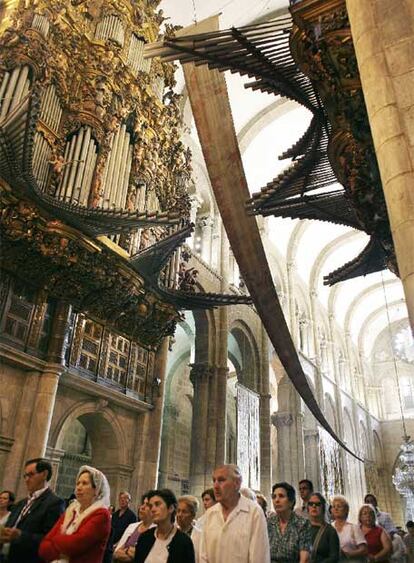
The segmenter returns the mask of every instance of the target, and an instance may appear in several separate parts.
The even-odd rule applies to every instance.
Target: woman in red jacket
[[[41,542],[38,555],[47,562],[60,563],[102,563],[105,550],[111,527],[111,518],[108,510],[110,490],[108,482],[103,473],[96,469],[86,465],[81,467],[78,473],[76,485],[76,500],[71,503],[65,512]]]

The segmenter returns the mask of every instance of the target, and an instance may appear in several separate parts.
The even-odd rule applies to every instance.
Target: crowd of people
[[[73,497],[65,502],[53,493],[49,485],[52,474],[51,464],[45,459],[38,458],[27,461],[24,474],[28,497],[17,502],[12,491],[0,491],[0,561],[11,563],[99,563],[122,562],[155,563],[336,563],[348,561],[359,563],[375,561],[389,563],[414,563],[414,521],[407,522],[405,533],[394,525],[390,515],[380,510],[375,495],[367,494],[359,511],[357,523],[348,522],[349,504],[344,496],[338,495],[327,501],[321,493],[315,492],[311,480],[303,479],[298,485],[300,499],[297,505],[296,490],[291,484],[284,482],[274,483],[271,494],[273,509],[269,511],[265,495],[242,487],[242,476],[237,465],[227,464],[216,468],[213,474],[213,486],[202,494],[203,514],[198,519],[199,501],[195,496],[187,495],[177,498],[170,489],[152,489],[142,496],[137,515],[131,508],[131,496],[126,490],[119,494],[119,508],[111,507],[109,484],[104,474],[96,468],[85,465],[79,468]]]

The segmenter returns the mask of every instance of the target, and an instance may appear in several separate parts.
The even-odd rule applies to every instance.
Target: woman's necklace
[[[163,532],[161,532],[161,535],[164,537],[160,537],[160,531],[161,530],[157,529],[157,538],[160,539],[164,539],[164,540],[168,538],[174,528],[174,524],[172,524],[170,528],[166,534]]]

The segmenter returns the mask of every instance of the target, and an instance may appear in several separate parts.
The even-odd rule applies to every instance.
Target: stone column
[[[271,432],[270,409],[270,404],[271,396],[269,390],[269,366],[268,335],[262,325],[261,336],[261,365],[260,398],[260,471],[261,490],[266,496],[270,496],[271,486]]]
[[[56,396],[58,386],[59,378],[62,372],[61,367],[49,364],[44,372],[40,375],[33,412],[27,436],[26,459],[41,457],[45,455],[46,449]]]
[[[13,474],[16,484],[14,488],[18,494],[25,494],[25,488],[20,477],[25,460],[38,457],[46,456],[46,450],[56,397],[59,379],[64,367],[64,359],[71,306],[63,302],[59,302],[54,313],[47,355],[47,363],[42,372],[29,372],[23,393],[21,413],[19,412],[18,420],[16,426],[16,436],[25,436],[25,440],[16,440],[16,450],[9,462],[7,472]]]
[[[64,368],[64,358],[66,347],[69,317],[71,312],[71,306],[63,302],[59,302],[56,308],[51,329],[51,334],[48,347],[47,358],[48,362],[39,380],[34,407],[27,438],[26,459],[45,456],[59,380],[59,378]]]
[[[272,415],[272,424],[277,428],[278,462],[278,474],[277,478],[285,480],[294,485],[305,475],[304,454],[303,417],[300,407],[301,406],[300,399],[292,384],[285,375],[278,385],[278,398],[279,410]]]
[[[15,439],[4,436],[0,436],[0,487],[4,488],[3,485],[3,479],[5,475],[6,462],[13,445]]]
[[[411,326],[414,330],[414,233],[414,66],[414,5],[412,0],[402,0],[396,5],[395,0],[346,0],[347,7],[358,65],[385,196],[400,276],[403,284]]]
[[[224,463],[226,458],[226,418],[227,410],[226,406],[227,392],[227,382],[228,370],[227,366],[228,354],[228,314],[227,307],[220,307],[218,311],[217,342],[217,348],[218,352],[217,357],[216,382],[216,457],[216,466]],[[229,284],[229,245],[226,233],[223,224],[221,230],[220,270],[221,274],[221,292],[224,293],[228,292]]]
[[[319,443],[319,433],[313,429],[311,430],[305,430],[304,433],[305,459],[305,470],[306,478],[310,479],[314,486],[314,490],[321,490],[321,470],[320,466]]]
[[[139,495],[144,493],[147,490],[156,486],[158,479],[158,475],[161,440],[161,429],[163,412],[165,388],[166,371],[168,351],[168,338],[164,338],[156,354],[154,370],[154,377],[158,377],[161,381],[159,389],[159,396],[154,398],[154,407],[152,411],[140,416],[142,422],[137,449],[138,455],[136,462],[136,471],[134,477],[134,490],[137,490]]]
[[[159,477],[158,486],[161,488],[168,488],[168,476],[173,466],[175,446],[175,427],[179,413],[177,408],[173,405],[165,405],[163,413],[162,436],[159,467]]]
[[[4,471],[3,486],[6,489],[18,492],[18,486],[23,484],[21,477],[25,456],[28,430],[30,426],[34,401],[36,396],[38,383],[40,375],[40,371],[27,371],[24,378],[24,383],[21,395],[17,404],[16,417],[14,427],[14,441],[7,459],[7,464]]]
[[[208,424],[208,405],[209,383],[210,378],[214,373],[213,368],[204,363],[191,364],[190,379],[193,385],[194,390],[193,399],[193,408],[191,442],[190,475],[190,482],[192,494],[199,497],[206,487],[206,460],[207,446]]]
[[[303,461],[298,454],[298,449],[297,436],[298,432],[297,423],[300,422],[294,414],[287,412],[282,412],[278,411],[271,416],[272,424],[277,428],[277,443],[278,459],[277,468],[278,474],[274,480],[285,480],[295,486],[303,475]]]

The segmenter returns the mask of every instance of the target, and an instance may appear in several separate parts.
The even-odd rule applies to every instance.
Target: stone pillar
[[[277,467],[278,474],[274,480],[284,480],[296,487],[299,480],[303,478],[304,472],[303,447],[303,434],[301,426],[302,420],[302,416],[295,415],[289,412],[282,412],[278,411],[271,416],[272,423],[277,429],[278,460]]]
[[[154,370],[154,377],[158,377],[161,381],[159,389],[159,396],[153,398],[154,406],[152,411],[140,416],[142,420],[141,431],[139,435],[139,443],[136,449],[139,456],[135,463],[136,467],[136,471],[134,477],[134,490],[138,490],[138,495],[142,494],[147,490],[155,487],[158,480],[158,475],[161,440],[161,429],[163,412],[167,361],[168,351],[168,338],[164,338],[156,354]]]
[[[304,453],[303,418],[301,411],[301,400],[288,377],[285,374],[278,386],[278,402],[279,410],[272,415],[272,424],[276,427],[277,431],[278,461],[278,474],[277,479],[283,479],[295,486],[299,480],[305,476]]]
[[[25,489],[21,476],[25,460],[45,456],[58,385],[59,378],[64,368],[64,359],[71,305],[59,301],[54,314],[47,354],[47,363],[42,372],[36,371],[28,373],[19,410],[16,426],[16,437],[25,436],[24,440],[17,439],[15,443],[16,447],[9,460],[7,472],[15,482],[14,490],[19,494],[25,494]]]
[[[175,428],[179,413],[177,408],[172,405],[165,405],[163,412],[162,437],[161,446],[159,468],[159,477],[158,486],[161,488],[168,488],[168,476],[173,467],[175,447],[175,436],[176,438]]]
[[[28,433],[26,455],[27,459],[38,457],[42,457],[45,455],[58,386],[60,376],[64,367],[64,358],[66,347],[68,327],[68,323],[71,311],[71,306],[63,302],[59,302],[56,308],[51,329],[51,334],[48,347],[47,357],[48,363],[40,377],[37,390],[33,412]]]
[[[214,371],[208,364],[201,363],[191,365],[190,379],[193,385],[194,390],[193,399],[193,408],[191,442],[190,475],[190,482],[192,494],[199,497],[206,487],[206,460],[207,446],[208,424],[208,405],[209,381]]]
[[[3,479],[5,475],[5,471],[6,463],[15,439],[4,436],[0,436],[0,487],[4,488],[3,487]]]
[[[260,389],[260,471],[261,491],[268,497],[271,491],[271,432],[270,409],[270,402],[271,398],[269,384],[269,362],[268,335],[262,325],[261,336],[261,366]]]
[[[46,449],[56,396],[58,386],[59,378],[61,374],[61,367],[50,364],[42,374],[39,379],[33,413],[27,435],[26,459],[41,457],[45,455]]]
[[[7,464],[4,473],[3,484],[3,488],[18,492],[19,483],[22,487],[22,469],[24,464],[28,430],[30,426],[34,402],[36,396],[38,383],[40,375],[40,371],[28,371],[25,375],[25,379],[22,392],[17,404],[15,424],[14,425],[14,441],[7,459]]]
[[[207,437],[207,456],[205,469],[206,475],[211,476],[216,464],[216,453],[217,431],[217,415],[216,415],[218,407],[217,402],[217,375],[215,369],[213,376],[209,379],[208,402],[208,425],[209,429]]]
[[[311,430],[305,430],[304,433],[305,459],[305,476],[313,482],[314,490],[321,491],[321,474],[319,448],[319,433],[313,429]]]
[[[227,385],[228,373],[229,371],[227,367],[220,366],[215,369],[215,375],[217,382],[216,409],[216,454],[215,467],[226,462],[226,442],[227,410]]]
[[[403,284],[411,326],[414,330],[414,233],[414,67],[414,5],[412,0],[402,0],[397,4],[392,0],[346,0],[347,7],[359,70],[387,206],[400,276]]]
[[[226,458],[226,420],[227,410],[226,406],[227,392],[227,380],[228,370],[227,366],[228,354],[228,314],[227,307],[220,307],[218,311],[217,341],[217,348],[218,352],[217,356],[216,383],[216,456],[216,466],[224,463]],[[222,224],[221,233],[220,267],[221,277],[221,292],[224,293],[228,292],[229,285],[228,281],[229,277],[229,245],[226,233]]]

